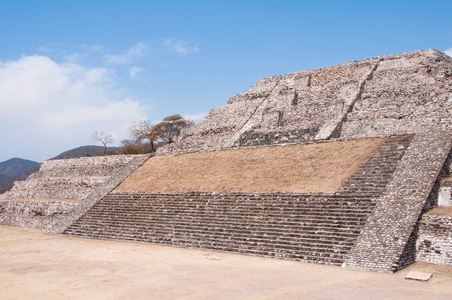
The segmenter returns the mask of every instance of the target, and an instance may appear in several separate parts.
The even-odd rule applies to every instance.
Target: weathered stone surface
[[[451,249],[450,222],[449,217],[426,216],[419,222],[424,213],[439,203],[449,206],[452,186],[450,178],[452,118],[452,58],[435,50],[426,50],[349,62],[334,66],[259,79],[251,89],[228,99],[225,105],[215,109],[202,121],[183,132],[175,142],[159,149],[157,155],[219,150],[237,147],[310,142],[333,139],[353,139],[367,137],[390,137],[378,155],[374,156],[333,195],[205,194],[200,193],[115,195],[109,192],[147,158],[117,157],[100,159],[68,160],[46,162],[28,182],[20,183],[9,193],[9,197],[50,197],[83,199],[82,204],[66,214],[50,213],[40,222],[34,216],[0,213],[0,222],[50,227],[50,218],[61,220],[48,231],[54,233],[67,233],[90,237],[113,238],[157,242],[174,245],[217,249],[335,264],[354,269],[393,272],[407,266],[416,260],[450,265]],[[297,222],[314,221],[302,219],[302,215],[315,207],[303,207],[312,198],[320,197],[329,206],[339,197],[343,206],[349,206],[358,199],[367,201],[373,209],[354,231],[345,249],[335,233],[324,239],[310,238],[306,245],[295,226],[288,230],[296,231],[298,241],[290,240],[295,232],[283,232],[288,220],[298,217]],[[315,235],[329,227],[327,220],[319,227],[308,229]],[[279,230],[276,234],[266,224],[274,221],[277,214]],[[344,220],[330,220],[335,227]],[[320,210],[318,218],[329,217]],[[269,231],[261,235],[261,229],[265,227]],[[108,225],[108,232],[103,232],[104,224]],[[295,201],[299,207],[292,211]],[[216,207],[214,211],[209,210],[212,204]],[[229,217],[222,223],[221,217]]]
[[[452,217],[434,216],[430,216],[424,215],[423,219],[419,223],[419,231],[416,244],[417,252],[416,261],[442,265],[452,266]]]
[[[412,139],[412,135],[389,137],[379,148],[342,187],[337,193],[253,193],[237,192],[233,193],[201,192],[146,193],[113,191],[102,199],[64,231],[64,233],[83,237],[119,239],[159,243],[172,245],[212,249],[290,259],[295,259],[308,262],[341,265],[355,242],[375,206],[375,198],[384,191]]]
[[[103,184],[97,188],[89,195],[83,199],[82,203],[71,210],[66,212],[63,217],[52,225],[47,232],[49,233],[58,234],[62,233],[89,210],[99,201],[115,188],[136,169],[148,159],[150,155],[135,155],[121,170],[112,176]]]
[[[425,50],[367,59],[328,67],[261,79],[249,90],[230,98],[226,105],[213,110],[207,117],[195,126],[183,132],[175,143],[159,149],[160,154],[215,150],[242,145],[257,145],[260,136],[264,144],[299,142],[315,139],[373,137],[416,133],[433,129],[452,129],[452,119],[450,115],[452,108],[452,58],[435,50]],[[294,136],[282,139],[288,132],[299,133],[299,140]]]
[[[452,206],[452,181],[448,181],[450,180],[441,182],[441,184],[438,197],[438,206]]]
[[[90,167],[107,166],[122,165],[126,164],[131,161],[134,157],[134,155],[114,155],[112,156],[105,156],[87,157],[71,159],[49,160],[44,162],[39,170],[46,170],[65,169],[73,167]]]
[[[46,201],[41,199],[37,200],[29,200],[21,201],[4,201],[6,200],[0,201],[0,213],[5,214],[16,214],[24,216],[50,216],[59,215],[73,208],[79,203],[75,202],[53,201]]]
[[[80,205],[81,200],[91,197],[103,188],[111,186],[117,176],[133,161],[147,158],[147,156],[120,155],[116,156],[95,157],[47,161],[42,164],[40,170],[32,175],[24,181],[16,182],[12,189],[0,196],[0,224],[14,226],[22,226],[48,229],[56,222],[63,218],[67,212]]]

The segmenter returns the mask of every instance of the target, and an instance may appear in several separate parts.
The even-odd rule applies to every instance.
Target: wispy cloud
[[[83,55],[80,53],[73,53],[71,54],[67,54],[63,56],[65,60],[65,61],[73,63],[75,63],[79,61],[83,58],[85,58],[85,55]]]
[[[45,45],[44,46],[40,46],[36,49],[40,52],[47,53],[49,53],[53,51],[53,48],[49,45]]]
[[[173,38],[167,38],[163,43],[165,46],[171,49],[177,53],[181,55],[184,55],[193,54],[199,51],[200,50],[198,46],[198,45],[192,43],[187,41],[180,40]]]
[[[196,122],[200,121],[206,117],[207,115],[206,113],[202,112],[201,113],[195,114],[184,114],[183,116],[185,119],[192,120]]]
[[[55,43],[51,43],[44,45],[40,46],[37,48],[38,52],[49,53],[53,52],[57,52],[66,53],[70,48],[71,50],[69,51],[77,51],[75,52],[84,51],[91,51],[89,52],[97,51],[101,50],[103,47],[99,45],[79,44],[75,44]]]
[[[137,44],[128,49],[126,53],[118,55],[109,54],[105,55],[105,58],[106,62],[110,63],[119,64],[128,64],[132,62],[136,61],[144,56],[149,53],[148,48],[143,42],[141,42]]]
[[[142,72],[143,70],[142,68],[138,66],[133,66],[135,67],[129,68],[129,74],[131,78],[135,78],[138,74]]]
[[[452,48],[450,48],[446,50],[445,51],[444,53],[451,57],[452,57]]]

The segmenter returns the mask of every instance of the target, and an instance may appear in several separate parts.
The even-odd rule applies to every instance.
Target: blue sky
[[[43,161],[71,148],[92,143],[90,137],[94,131],[104,131],[113,135],[117,144],[127,137],[127,126],[144,119],[157,122],[166,116],[177,113],[198,121],[214,108],[225,104],[228,97],[247,90],[260,78],[337,64],[370,57],[433,48],[452,55],[452,1],[289,1],[285,0],[235,1],[116,1],[76,0],[43,1],[0,0],[0,162],[13,157]]]

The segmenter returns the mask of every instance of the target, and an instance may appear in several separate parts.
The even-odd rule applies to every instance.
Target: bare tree
[[[102,131],[101,132],[95,131],[92,135],[91,139],[92,139],[93,142],[100,142],[103,144],[104,148],[104,150],[102,156],[103,156],[106,154],[107,150],[107,144],[110,144],[114,142],[113,136]]]
[[[148,134],[153,130],[154,125],[150,124],[151,123],[147,120],[144,120],[134,123],[127,128],[131,137],[136,141],[134,142],[140,142],[145,139],[147,139]]]

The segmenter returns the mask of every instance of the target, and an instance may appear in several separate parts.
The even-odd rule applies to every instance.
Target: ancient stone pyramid
[[[159,149],[157,155],[148,159],[141,157],[116,176],[114,171],[108,185],[97,188],[78,205],[52,223],[49,231],[91,238],[111,238],[226,251],[336,265],[353,269],[394,272],[418,260],[452,265],[452,217],[427,214],[424,221],[423,214],[438,205],[438,201],[451,206],[450,168],[451,158],[452,58],[434,49],[360,60],[329,67],[260,79],[251,89],[228,99],[227,104],[213,110],[204,120],[184,131],[174,143]],[[331,191],[299,190],[294,182],[305,180],[294,168],[304,168],[304,162],[315,170],[316,154],[299,159],[312,146],[325,157],[330,157],[332,167],[338,155],[355,157],[356,153],[338,154],[337,147],[364,138],[379,146],[354,167],[352,162],[344,167],[354,172],[339,182],[339,186]],[[260,177],[258,166],[264,170],[266,157],[284,153],[284,168],[292,168],[284,180],[276,179],[277,164],[274,172],[266,170],[265,179],[274,183],[271,192],[259,190],[253,177]],[[162,171],[159,189],[154,180],[149,180],[158,165]],[[229,185],[232,190],[222,189],[222,180]],[[437,246],[425,241],[442,240]],[[178,181],[188,182],[183,188],[178,186]],[[0,210],[0,220],[7,217]],[[336,175],[338,170],[328,170]]]

